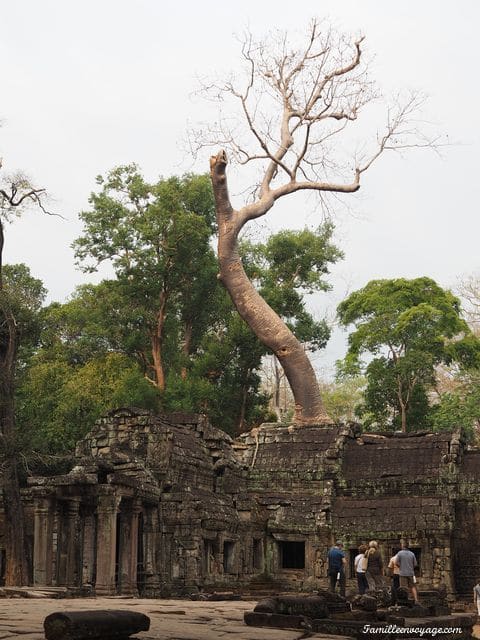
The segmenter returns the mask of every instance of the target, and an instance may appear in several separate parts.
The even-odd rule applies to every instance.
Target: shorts
[[[414,576],[400,576],[400,587],[403,588],[412,588],[415,586],[416,582],[414,578]]]

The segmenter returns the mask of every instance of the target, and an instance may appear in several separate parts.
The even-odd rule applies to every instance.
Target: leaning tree
[[[17,585],[28,584],[28,567],[23,512],[20,492],[18,440],[15,419],[15,385],[18,362],[19,349],[31,328],[31,317],[37,312],[44,293],[39,281],[32,279],[27,272],[22,270],[12,271],[8,280],[5,277],[5,269],[2,265],[5,223],[21,213],[30,206],[35,206],[48,213],[44,207],[45,193],[44,188],[35,188],[27,177],[20,173],[13,175],[0,175],[0,470],[2,478],[2,485],[5,531],[6,565],[5,581],[7,585]]]
[[[244,271],[238,249],[239,235],[246,223],[265,215],[280,198],[302,191],[316,191],[324,202],[326,194],[350,194],[359,190],[362,176],[384,151],[436,146],[436,140],[429,139],[418,130],[414,118],[425,98],[415,91],[404,98],[398,97],[386,110],[385,131],[376,134],[370,144],[358,129],[357,121],[366,108],[379,98],[379,91],[370,78],[362,47],[363,37],[351,38],[313,21],[302,46],[292,49],[285,33],[276,33],[257,43],[250,34],[243,40],[242,55],[246,70],[243,79],[233,78],[224,82],[210,81],[202,87],[208,97],[220,103],[219,115],[215,124],[194,132],[195,150],[209,146],[223,147],[210,160],[211,175],[215,199],[218,228],[219,277],[228,291],[239,313],[257,336],[278,357],[290,384],[295,400],[294,423],[299,424],[326,423],[330,421],[323,405],[314,370],[301,343],[257,292]],[[260,174],[251,199],[238,209],[233,207],[227,187],[227,153],[239,165],[256,164]],[[361,149],[354,142],[355,135],[362,137]]]

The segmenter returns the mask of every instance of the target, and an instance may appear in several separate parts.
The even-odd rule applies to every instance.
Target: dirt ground
[[[303,634],[297,630],[293,631],[247,627],[243,622],[244,611],[252,610],[256,603],[252,601],[237,601],[207,602],[179,600],[162,600],[115,598],[48,599],[3,598],[0,601],[0,640],[44,640],[43,621],[46,616],[57,611],[106,609],[121,609],[139,611],[149,616],[151,621],[150,631],[135,635],[140,640],[298,640]],[[480,626],[476,626],[474,635],[480,639]],[[326,636],[315,634],[310,638],[325,638]],[[329,640],[334,640],[334,636],[328,636]]]

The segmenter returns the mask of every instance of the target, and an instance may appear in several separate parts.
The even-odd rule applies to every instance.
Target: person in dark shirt
[[[345,597],[346,580],[345,571],[346,560],[342,542],[337,541],[333,547],[328,551],[328,574],[330,582],[330,591],[335,592],[337,581],[339,584],[340,595]]]
[[[383,575],[383,562],[381,553],[379,550],[377,541],[373,540],[369,542],[369,548],[365,555],[367,562],[366,576],[369,586],[369,590],[374,591],[378,589],[383,589],[385,586]]]

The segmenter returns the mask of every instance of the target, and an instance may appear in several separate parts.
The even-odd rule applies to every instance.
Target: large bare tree
[[[33,187],[29,179],[22,174],[16,174],[11,176],[1,176],[0,181],[0,470],[1,474],[5,530],[6,568],[5,580],[7,585],[25,585],[29,583],[24,521],[20,490],[18,441],[15,424],[15,382],[18,352],[21,336],[21,323],[17,317],[18,307],[10,290],[5,286],[2,265],[5,223],[31,205],[36,205],[47,214],[43,202],[46,190]]]
[[[313,21],[310,25],[303,46],[292,48],[285,33],[272,34],[262,42],[256,42],[250,34],[243,41],[242,53],[246,75],[241,79],[205,83],[203,88],[210,99],[217,100],[221,106],[216,124],[195,132],[196,149],[214,145],[223,147],[209,160],[216,205],[218,235],[219,277],[229,292],[238,311],[260,340],[276,355],[284,370],[295,398],[295,424],[321,424],[330,422],[323,405],[314,370],[302,345],[257,292],[246,275],[238,251],[238,237],[245,224],[266,214],[280,198],[302,191],[315,191],[324,199],[327,194],[352,194],[360,188],[362,176],[385,151],[436,145],[436,141],[423,136],[414,119],[425,98],[417,92],[394,100],[386,110],[386,123],[382,133],[376,132],[370,145],[356,123],[364,109],[379,98],[379,92],[370,78],[362,49],[363,37],[351,38]],[[242,165],[257,164],[260,176],[252,197],[239,208],[233,208],[227,186],[227,151],[231,159]],[[351,144],[356,134],[362,138],[361,146]]]

